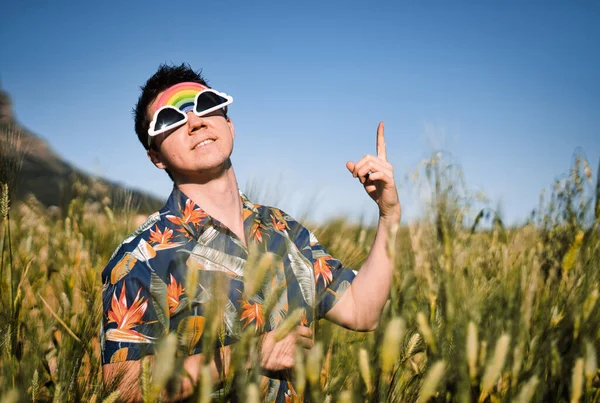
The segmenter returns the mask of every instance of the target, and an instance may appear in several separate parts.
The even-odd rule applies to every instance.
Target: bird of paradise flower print
[[[107,324],[116,323],[117,329],[109,329],[106,333],[106,339],[111,341],[141,343],[152,343],[155,339],[133,330],[133,328],[140,324],[144,323],[142,319],[149,303],[140,296],[142,288],[140,287],[134,300],[129,306],[127,302],[126,291],[126,283],[124,280],[119,298],[117,298],[115,290],[111,303],[111,309],[107,312],[108,319]]]
[[[256,332],[263,327],[265,323],[262,304],[255,302],[250,302],[246,300],[240,300],[242,311],[240,319],[241,321],[245,321],[243,328],[244,329],[254,321],[256,328]]]
[[[330,284],[332,282],[333,278],[331,267],[327,262],[328,260],[332,260],[333,258],[329,256],[325,256],[316,258],[314,264],[315,282],[319,282],[319,277],[321,277],[326,285]]]
[[[263,231],[267,229],[258,219],[252,224],[250,231],[250,236],[254,241],[258,243],[262,243],[263,241]],[[264,236],[269,236],[269,235],[265,233]]]
[[[274,229],[278,231],[285,231],[286,229],[289,230],[289,227],[286,221],[284,220],[279,220],[272,215],[271,216],[271,217],[273,224]]]
[[[177,231],[183,233],[187,237],[189,237],[188,230],[185,228],[192,224],[196,227],[203,220],[208,217],[208,214],[204,212],[201,208],[195,206],[195,204],[192,200],[188,198],[185,203],[185,207],[181,210],[182,216],[180,217],[173,215],[167,215],[166,218],[171,222],[179,226]]]
[[[165,227],[162,231],[156,224],[154,230],[150,227],[150,235],[149,239],[150,243],[155,250],[159,250],[168,249],[180,246],[184,243],[180,242],[170,242],[173,237],[173,230],[169,228]]]
[[[272,215],[275,215],[272,218],[274,222],[275,220],[282,224],[289,230],[290,228],[286,220],[283,216],[282,212],[278,209],[272,208],[270,210]]]
[[[167,288],[168,301],[169,309],[170,314],[172,314],[176,311],[179,306],[180,302],[180,297],[184,294],[185,290],[182,285],[177,283],[176,279],[170,274],[170,282]]]

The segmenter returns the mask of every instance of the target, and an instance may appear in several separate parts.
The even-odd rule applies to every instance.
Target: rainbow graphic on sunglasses
[[[182,82],[184,83],[177,84],[171,87],[164,92],[159,99],[157,105],[159,108],[165,106],[172,106],[186,113],[194,108],[195,98],[198,93],[199,92],[207,89],[207,87],[198,83],[188,82]]]

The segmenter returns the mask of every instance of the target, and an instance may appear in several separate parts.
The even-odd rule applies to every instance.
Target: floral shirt
[[[246,245],[229,229],[206,213],[175,186],[165,206],[155,213],[119,246],[102,272],[103,292],[103,325],[101,331],[102,364],[138,359],[147,354],[153,354],[154,344],[161,335],[176,331],[187,355],[202,353],[205,324],[209,304],[215,296],[211,295],[212,285],[220,278],[227,278],[227,298],[222,298],[222,336],[216,339],[217,347],[234,344],[249,327],[257,333],[268,332],[278,327],[288,314],[301,309],[301,323],[307,326],[324,316],[348,288],[356,273],[344,267],[324,250],[313,234],[281,210],[252,203],[241,193]],[[261,388],[266,394],[265,401],[287,401],[295,394],[289,375],[264,379]],[[259,261],[254,267],[264,265],[253,254],[257,251],[259,256],[270,255],[273,269],[262,285],[248,285],[260,275],[255,270],[245,274],[250,268],[249,261]],[[270,313],[262,312],[265,299],[276,287],[282,291]],[[247,289],[254,288],[253,295],[245,293],[245,279]],[[197,285],[193,293],[186,289],[191,284]]]

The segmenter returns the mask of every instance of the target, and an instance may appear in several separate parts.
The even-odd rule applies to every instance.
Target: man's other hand
[[[263,336],[261,346],[261,366],[264,370],[273,371],[283,370],[293,368],[295,364],[295,351],[297,345],[307,350],[311,349],[314,345],[312,338],[313,333],[310,328],[303,326],[298,326],[282,339],[278,341],[275,340],[275,331],[268,332]]]

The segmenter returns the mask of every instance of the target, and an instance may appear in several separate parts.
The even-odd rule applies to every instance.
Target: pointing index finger
[[[377,129],[377,139],[376,143],[377,149],[377,156],[384,161],[387,161],[386,148],[386,146],[384,136],[384,122],[380,122]]]

